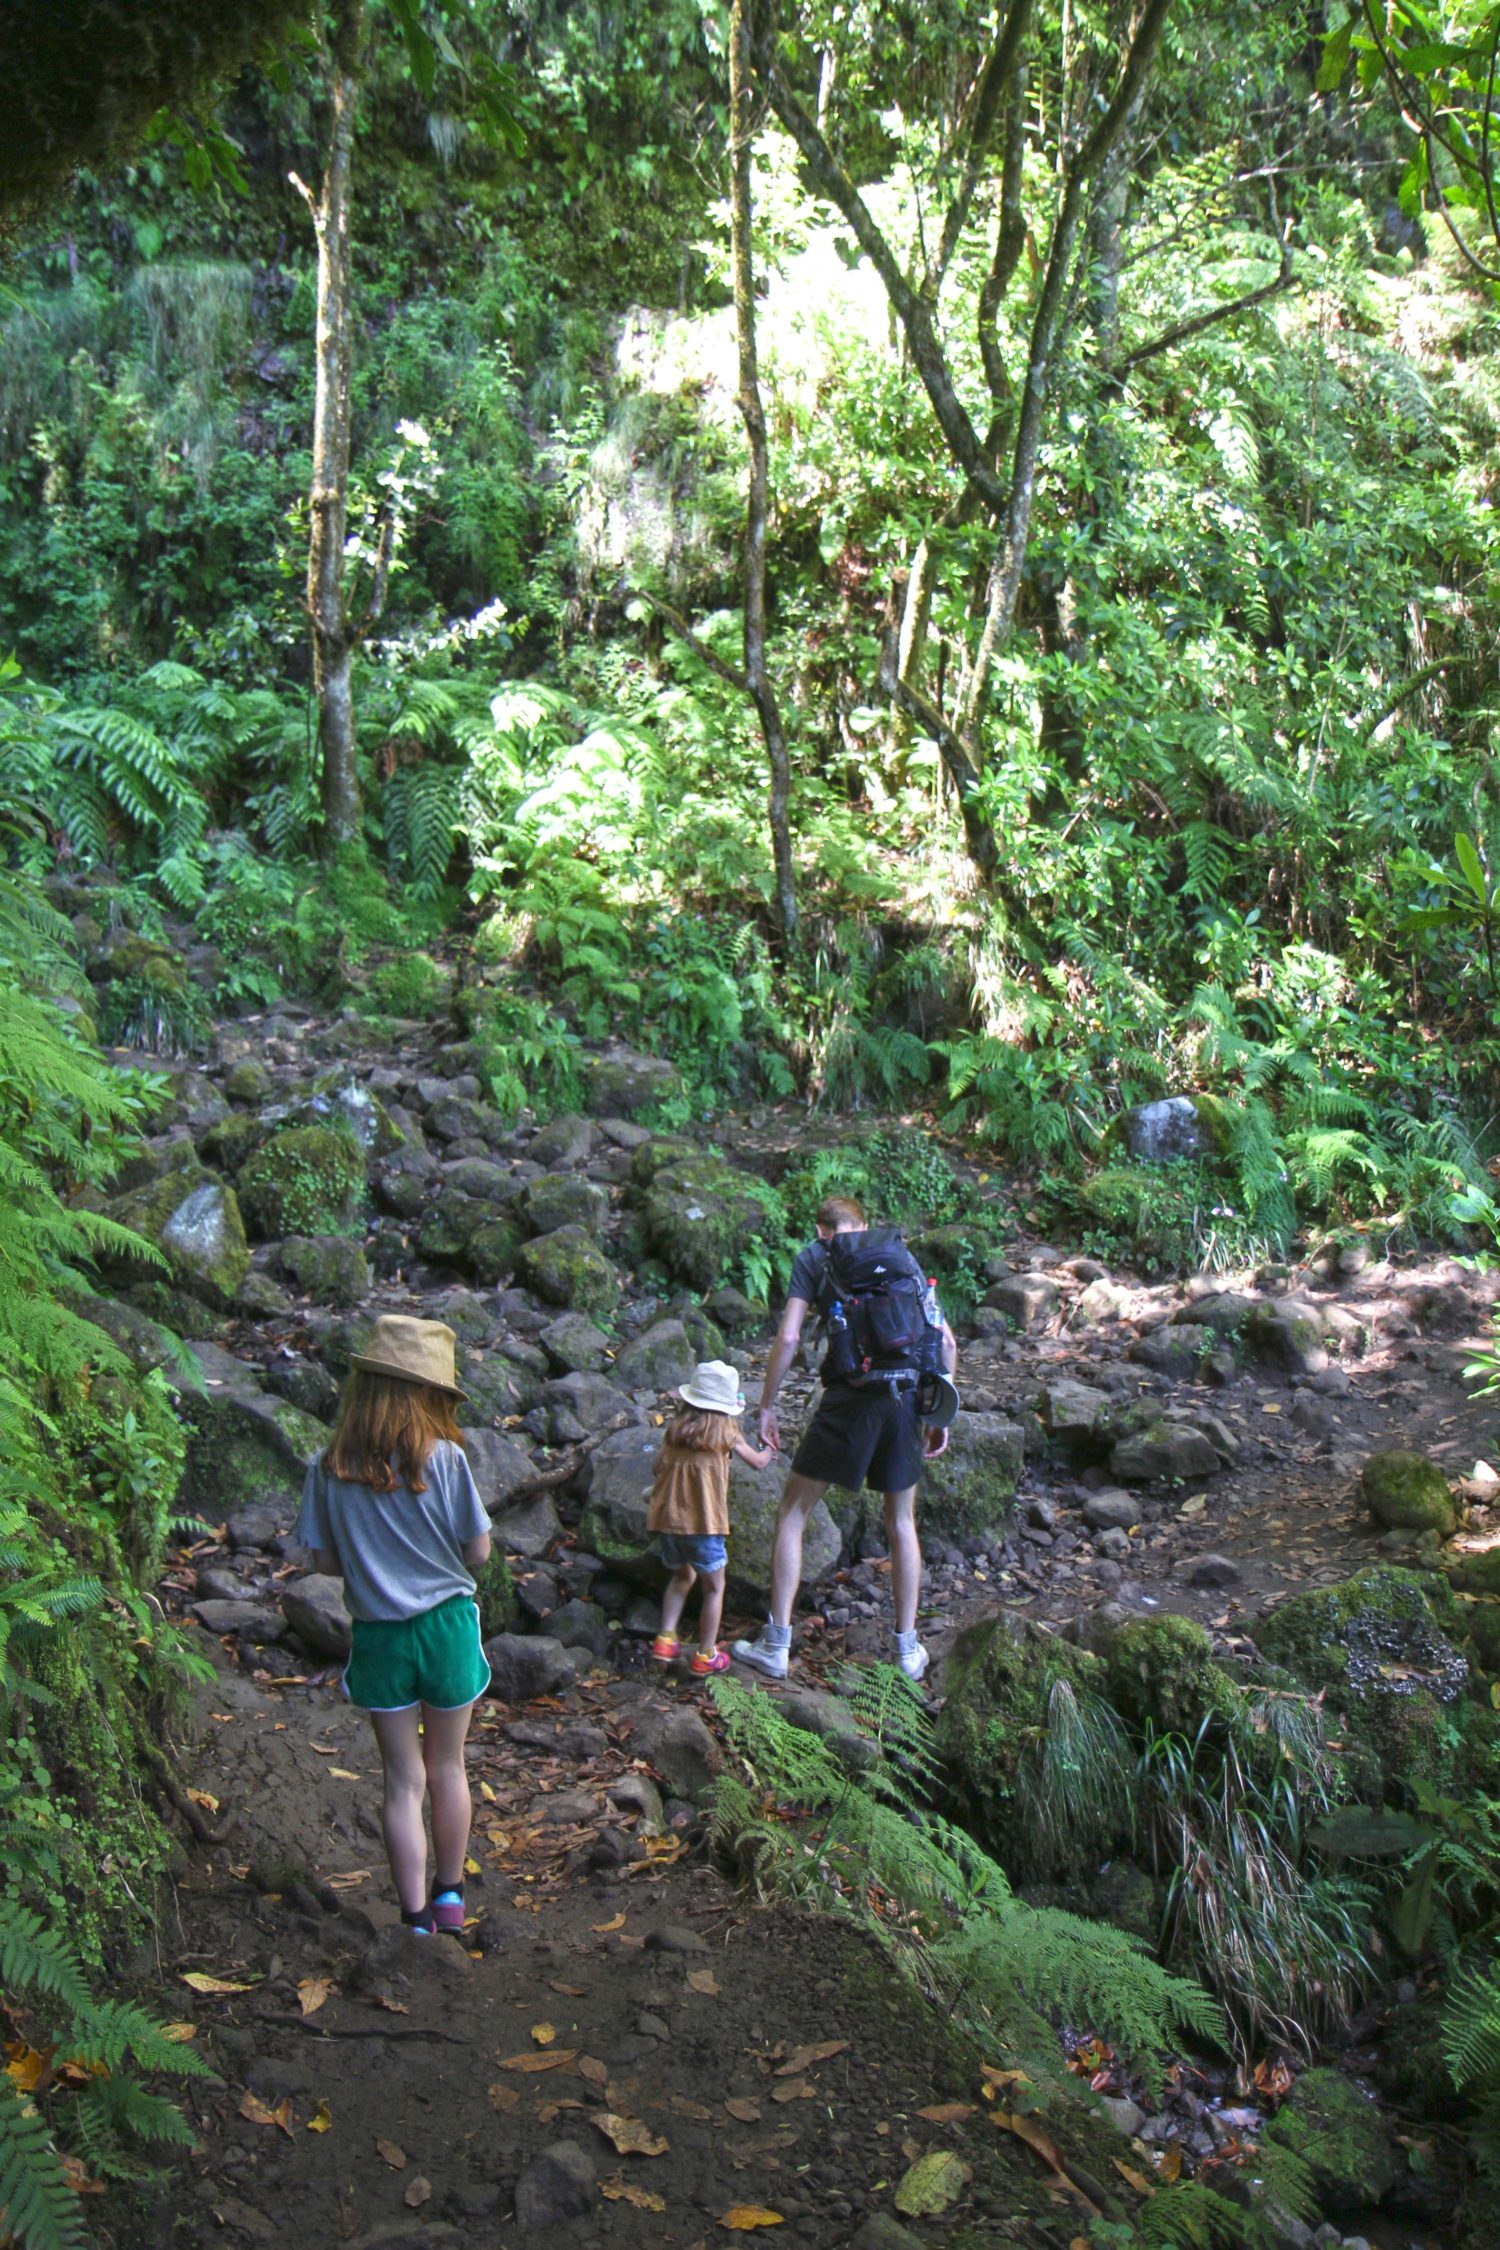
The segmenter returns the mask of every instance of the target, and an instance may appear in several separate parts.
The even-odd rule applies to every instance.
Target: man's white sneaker
[[[896,1633],[897,1662],[902,1672],[914,1681],[920,1681],[925,1676],[930,1662],[929,1653],[914,1631],[908,1634]]]
[[[769,1621],[754,1641],[738,1640],[732,1644],[732,1653],[735,1659],[773,1679],[787,1678],[789,1666],[791,1634],[790,1626],[778,1626]]]

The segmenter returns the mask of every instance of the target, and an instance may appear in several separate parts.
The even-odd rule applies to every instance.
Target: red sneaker
[[[673,1636],[659,1633],[651,1643],[649,1653],[652,1659],[664,1665],[677,1661],[681,1653],[680,1642]]]
[[[689,1670],[694,1677],[705,1677],[729,1671],[731,1659],[728,1650],[716,1648],[712,1651],[696,1650],[691,1659]]]

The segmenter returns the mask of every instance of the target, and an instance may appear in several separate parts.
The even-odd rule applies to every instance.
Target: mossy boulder
[[[1460,1513],[1442,1471],[1423,1455],[1403,1448],[1374,1453],[1365,1463],[1361,1479],[1364,1497],[1372,1518],[1385,1529],[1435,1530],[1444,1539],[1456,1531]]]
[[[462,1261],[467,1271],[480,1283],[490,1285],[498,1283],[513,1271],[521,1238],[521,1232],[508,1217],[493,1216],[482,1222],[471,1235]]]
[[[578,1175],[546,1175],[527,1184],[519,1200],[519,1209],[528,1231],[533,1234],[550,1233],[565,1225],[577,1225],[596,1236],[603,1226],[609,1209],[607,1192],[601,1186]]]
[[[1374,2099],[1336,2069],[1316,2066],[1299,2077],[1264,2137],[1292,2152],[1308,2166],[1315,2195],[1321,2209],[1344,2212],[1377,2206],[1391,2190],[1396,2178],[1396,2166],[1388,2136]]]
[[[202,1389],[181,1388],[177,1398],[178,1412],[188,1432],[187,1455],[179,1498],[180,1510],[217,1524],[244,1504],[270,1502],[282,1512],[288,1530],[293,1522],[307,1464],[328,1443],[328,1427],[287,1400],[269,1395],[255,1381],[254,1370],[213,1346],[201,1344],[195,1348],[202,1372]]]
[[[1211,1642],[1202,1627],[1186,1617],[1165,1615],[1128,1620],[1110,1639],[1104,1658],[1110,1700],[1126,1718],[1139,1726],[1149,1720],[1157,1729],[1193,1735],[1205,1717],[1230,1709],[1236,1700],[1232,1680],[1214,1657]]]
[[[1463,1741],[1451,1709],[1461,1699],[1469,1677],[1469,1663],[1457,1644],[1465,1622],[1444,1580],[1387,1565],[1368,1568],[1348,1580],[1293,1596],[1256,1628],[1260,1653],[1311,1691],[1325,1691],[1340,1714],[1348,1737],[1351,1779],[1361,1795],[1372,1795],[1419,1778],[1441,1787],[1451,1784]]]
[[[1021,1427],[997,1413],[960,1413],[952,1424],[947,1451],[924,1465],[919,1490],[919,1508],[924,1535],[944,1544],[986,1541],[1010,1520],[1017,1485],[1024,1462],[1024,1435]]]
[[[197,1136],[197,1145],[204,1159],[228,1173],[237,1174],[269,1136],[270,1129],[257,1113],[236,1109]]]
[[[362,1246],[352,1238],[337,1236],[291,1237],[282,1241],[279,1254],[282,1271],[301,1291],[319,1304],[335,1307],[352,1307],[364,1300],[371,1288],[370,1268]]]
[[[288,1121],[296,1125],[327,1125],[346,1134],[369,1159],[392,1156],[404,1146],[406,1137],[377,1096],[346,1068],[326,1073],[316,1081],[311,1097],[299,1106]]]
[[[188,988],[187,971],[181,958],[164,940],[151,938],[136,930],[121,928],[111,933],[93,951],[87,963],[87,973],[97,983],[129,982],[175,995],[185,994]]]
[[[514,1580],[504,1552],[495,1544],[488,1559],[475,1574],[475,1596],[480,1618],[481,1640],[496,1634],[510,1631],[515,1622],[518,1609]]]
[[[944,1670],[944,1704],[937,1723],[937,1746],[969,1825],[989,1850],[1014,1854],[1024,1767],[1029,1765],[1046,1728],[1048,1703],[1055,1682],[1063,1679],[1077,1691],[1103,1692],[1104,1668],[1096,1657],[1034,1626],[1001,1615],[978,1621],[959,1634],[950,1651]]]
[[[588,1106],[594,1116],[627,1118],[681,1097],[684,1083],[676,1067],[662,1058],[644,1055],[632,1050],[621,1049],[590,1061],[584,1066]]]
[[[174,1287],[216,1308],[228,1307],[250,1267],[250,1257],[239,1203],[233,1190],[204,1174],[185,1169],[173,1171],[111,1202],[107,1214],[151,1243],[165,1258]],[[114,1252],[113,1262],[137,1273],[160,1270]]]
[[[1466,1554],[1454,1559],[1448,1569],[1449,1584],[1457,1591],[1480,1596],[1500,1596],[1500,1545],[1491,1548]]]
[[[248,1055],[235,1064],[225,1075],[222,1088],[229,1100],[243,1106],[256,1107],[269,1100],[274,1090],[274,1084],[269,1068],[258,1058]]]
[[[545,1302],[566,1309],[598,1314],[610,1311],[619,1297],[619,1282],[613,1266],[582,1226],[567,1225],[523,1245],[516,1254],[515,1270],[522,1283]]]
[[[351,1134],[325,1126],[295,1126],[279,1132],[253,1153],[239,1173],[237,1183],[247,1222],[262,1240],[279,1240],[291,1235],[313,1235],[338,1232],[354,1222],[365,1184],[365,1155]]]
[[[657,1555],[655,1536],[645,1528],[653,1471],[661,1440],[659,1430],[644,1427],[624,1430],[604,1440],[592,1458],[587,1506],[578,1532],[582,1546],[603,1559],[614,1573],[653,1587],[663,1583],[666,1575]],[[786,1479],[785,1465],[777,1461],[759,1472],[737,1461],[731,1467],[730,1490],[729,1586],[732,1599],[759,1609],[769,1598],[770,1560],[775,1518]],[[802,1586],[815,1585],[836,1566],[841,1544],[837,1529],[821,1500],[809,1515],[803,1553]]]
[[[685,1324],[676,1318],[656,1322],[619,1351],[612,1370],[613,1380],[626,1390],[646,1390],[661,1393],[673,1390],[690,1377],[698,1356]]]
[[[632,1167],[632,1180],[638,1182],[644,1169],[650,1176],[641,1204],[646,1243],[672,1275],[697,1290],[707,1290],[724,1278],[752,1239],[766,1230],[767,1218],[762,1184],[709,1153],[692,1150],[665,1163],[639,1162],[648,1152],[642,1149]]]

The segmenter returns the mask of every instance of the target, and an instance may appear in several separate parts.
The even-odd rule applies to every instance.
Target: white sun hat
[[[705,1411],[738,1416],[743,1411],[744,1403],[738,1371],[727,1362],[714,1360],[698,1364],[690,1380],[681,1386],[679,1394],[685,1403]]]

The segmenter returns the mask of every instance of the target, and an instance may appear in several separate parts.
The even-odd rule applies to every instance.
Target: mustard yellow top
[[[728,1481],[735,1436],[731,1434],[729,1443],[721,1448],[686,1448],[665,1442],[655,1464],[647,1523],[650,1532],[683,1535],[724,1535],[729,1532]]]

